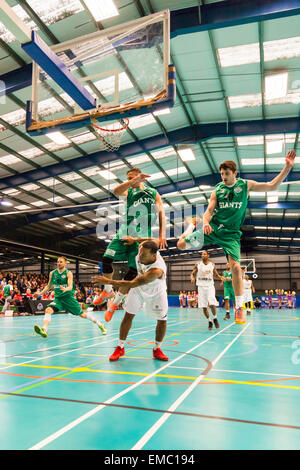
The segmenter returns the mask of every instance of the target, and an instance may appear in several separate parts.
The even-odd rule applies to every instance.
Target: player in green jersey
[[[224,318],[224,320],[226,320],[230,319],[230,300],[232,301],[234,308],[235,306],[235,295],[232,283],[232,272],[231,272],[229,263],[227,263],[226,268],[227,269],[223,271],[222,277],[223,275],[223,279],[220,285],[224,285],[224,297],[226,314]]]
[[[5,314],[6,310],[10,308],[10,303],[12,299],[12,294],[13,288],[12,281],[8,281],[8,282],[4,287],[4,298],[5,302],[2,310],[2,314]]]
[[[296,152],[293,150],[287,153],[283,170],[274,178],[269,182],[262,183],[252,180],[245,180],[237,177],[237,170],[235,162],[231,161],[225,161],[219,167],[219,169],[222,181],[217,185],[211,195],[209,203],[203,217],[203,228],[193,232],[195,227],[192,222],[188,228],[179,239],[177,245],[179,249],[183,250],[195,245],[202,246],[211,244],[215,244],[223,248],[229,263],[232,274],[232,282],[235,294],[236,302],[235,314],[237,323],[245,323],[243,303],[243,282],[240,264],[240,240],[242,233],[240,229],[244,221],[246,211],[249,192],[268,192],[276,190],[290,172],[295,162]]]
[[[57,258],[57,268],[50,273],[48,283],[45,287],[38,295],[40,296],[46,293],[52,288],[54,289],[54,300],[46,307],[44,318],[43,327],[34,324],[34,331],[44,337],[48,336],[47,332],[49,324],[51,321],[51,316],[54,312],[63,311],[69,312],[73,315],[82,317],[91,321],[96,324],[103,334],[106,334],[106,330],[102,324],[88,312],[84,312],[79,302],[75,298],[75,286],[72,272],[67,269],[66,270],[67,260],[64,256]]]
[[[103,276],[112,280],[113,274],[113,261],[127,261],[128,270],[123,280],[130,281],[137,276],[136,262],[135,261],[138,251],[139,242],[132,243],[128,243],[128,239],[144,239],[148,237],[152,237],[152,228],[158,216],[159,223],[159,248],[162,249],[167,246],[166,239],[166,226],[164,209],[160,195],[154,188],[146,187],[143,183],[148,179],[149,175],[142,173],[139,168],[132,168],[127,173],[127,181],[117,186],[114,190],[114,194],[118,197],[126,200],[126,209],[124,219],[119,230],[107,247],[103,257]],[[127,289],[121,286],[113,300],[108,303],[108,309],[105,314],[105,320],[110,321],[118,306],[122,301],[127,293]],[[111,285],[106,284],[102,292],[98,298],[96,303],[102,303],[105,299],[110,297],[112,289]]]

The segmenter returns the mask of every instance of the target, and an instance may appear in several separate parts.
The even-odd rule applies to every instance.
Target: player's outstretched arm
[[[275,191],[280,185],[282,183],[293,167],[295,163],[296,153],[293,149],[287,153],[285,160],[285,165],[281,172],[272,180],[270,182],[262,183],[257,182],[253,180],[247,180],[248,186],[248,191],[260,192],[264,192]]]
[[[49,276],[49,280],[48,283],[42,290],[38,295],[39,296],[41,296],[48,292],[51,288],[52,284],[52,276],[54,271],[51,271]],[[37,292],[33,293],[33,297],[35,297],[37,293],[35,293]]]
[[[208,206],[203,216],[203,233],[207,235],[209,235],[213,230],[213,229],[210,225],[210,221],[213,215],[215,209],[217,205],[217,202],[216,191],[214,190],[211,195]]]
[[[158,192],[156,195],[155,202],[156,210],[158,215],[159,223],[159,249],[163,249],[167,248],[166,231],[166,221],[164,207],[160,196]]]
[[[143,173],[139,174],[134,178],[119,185],[115,187],[113,191],[116,196],[118,197],[123,196],[127,196],[127,191],[133,184],[145,182],[149,177],[151,176],[146,174]]]
[[[122,280],[115,280],[107,278],[103,276],[95,276],[92,278],[95,282],[103,284],[108,284],[112,285],[116,287],[123,287],[128,289],[141,286],[149,283],[161,278],[163,274],[163,270],[156,268],[154,268],[141,275],[137,276],[137,277],[130,281]]]

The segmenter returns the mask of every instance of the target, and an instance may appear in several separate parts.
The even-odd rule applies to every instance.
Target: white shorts
[[[168,304],[168,299],[166,291],[162,291],[153,297],[145,297],[139,287],[131,288],[125,300],[124,305],[124,309],[127,313],[135,315],[144,307],[147,316],[154,318],[158,320],[167,320]]]
[[[214,285],[212,286],[198,286],[198,308],[205,308],[212,305],[218,306],[219,304],[215,296],[215,289]]]
[[[245,303],[253,301],[252,295],[251,291],[244,291],[243,302]]]

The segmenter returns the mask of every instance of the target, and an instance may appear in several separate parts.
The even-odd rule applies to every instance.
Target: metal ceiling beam
[[[240,25],[249,23],[265,21],[273,19],[298,15],[300,14],[300,0],[294,0],[254,0],[224,0],[226,1],[204,5],[197,7],[191,7],[179,10],[171,11],[171,38],[192,33]],[[0,94],[4,91],[6,94],[23,88],[31,84],[31,64],[30,64],[0,76],[0,80],[4,81],[4,88]]]
[[[290,118],[283,118],[243,121],[202,124],[187,127],[151,137],[135,142],[123,145],[118,151],[109,153],[105,151],[101,151],[43,167],[38,169],[3,178],[0,181],[0,190],[14,187],[46,178],[52,177],[56,177],[68,172],[82,170],[97,165],[129,157],[175,145],[182,145],[193,144],[215,138],[273,134],[284,133],[300,133],[300,118],[294,117]]]

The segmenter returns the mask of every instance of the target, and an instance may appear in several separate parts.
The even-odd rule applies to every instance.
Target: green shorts
[[[232,301],[235,302],[235,295],[234,290],[232,286],[232,283],[228,283],[229,284],[231,285],[227,286],[225,285],[227,284],[225,281],[224,284],[224,297],[225,301],[227,299]]]
[[[59,311],[65,311],[72,314],[73,315],[78,316],[84,313],[82,308],[78,301],[73,297],[68,297],[70,298],[62,299],[54,299],[54,301],[49,304],[48,303],[48,307],[53,307]]]
[[[215,224],[210,224],[214,230],[211,234],[207,235],[203,234],[202,228],[193,232],[191,235],[185,238],[186,243],[191,247],[198,248],[203,247],[207,245],[217,245],[222,248],[227,258],[229,256],[236,261],[240,262],[240,253],[241,249],[240,240],[242,232],[238,231],[233,231],[223,228],[218,228]]]
[[[132,268],[137,269],[135,259],[138,254],[138,249],[139,245],[137,242],[131,245],[125,245],[125,243],[116,236],[109,244],[104,254],[105,257],[108,257],[116,261],[127,261],[127,265]]]

